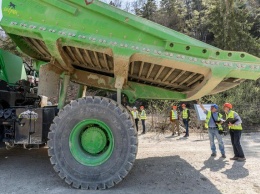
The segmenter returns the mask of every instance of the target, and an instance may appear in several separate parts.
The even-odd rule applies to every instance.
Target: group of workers
[[[145,134],[146,133],[145,120],[147,119],[146,112],[144,109],[144,106],[140,106],[140,115],[139,112],[136,107],[133,107],[133,110],[131,112],[135,121],[135,123],[137,131],[138,131],[138,125],[139,119],[141,120],[143,129],[142,134]]]
[[[215,136],[219,145],[219,149],[221,153],[221,158],[226,158],[224,145],[221,134],[223,134],[223,129],[222,124],[227,122],[230,133],[231,141],[234,153],[234,157],[230,158],[231,160],[244,161],[246,160],[242,147],[240,143],[242,128],[242,121],[240,117],[236,112],[232,110],[232,104],[226,103],[222,106],[225,113],[225,120],[223,119],[223,115],[219,113],[219,108],[217,104],[212,104],[210,110],[206,110],[199,100],[196,101],[200,106],[206,115],[205,126],[208,132],[210,143],[211,150],[212,152],[211,156],[214,157],[216,156],[216,147],[214,141]],[[180,116],[178,115],[177,106],[173,105],[170,114],[170,120],[172,124],[173,136],[177,133],[180,137],[179,118],[181,118],[185,127],[185,138],[189,137],[189,130],[190,112],[186,105],[187,104],[181,104],[182,110]],[[146,113],[144,109],[144,106],[140,106],[140,115],[136,107],[133,107],[132,114],[135,121],[137,132],[138,130],[138,123],[139,119],[141,120],[143,129],[142,135],[146,133],[145,125],[145,121],[147,118]]]
[[[224,145],[221,134],[223,133],[223,129],[222,124],[226,122],[227,122],[229,128],[231,141],[233,149],[234,155],[230,160],[245,161],[246,159],[241,145],[240,142],[242,130],[242,121],[240,117],[236,112],[232,110],[233,108],[232,104],[228,103],[223,104],[223,108],[225,115],[225,120],[223,119],[223,115],[219,113],[219,109],[218,105],[215,104],[211,105],[211,107],[210,111],[206,110],[202,104],[201,104],[198,99],[198,103],[206,115],[205,126],[205,128],[209,130],[208,131],[210,143],[211,150],[212,152],[211,156],[214,157],[216,156],[216,147],[214,142],[214,138],[218,139],[219,148],[221,155],[222,158],[226,158]]]

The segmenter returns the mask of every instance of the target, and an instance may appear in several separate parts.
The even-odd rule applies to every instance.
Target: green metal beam
[[[70,81],[70,75],[65,73],[62,77],[63,77],[63,78],[60,91],[58,104],[58,108],[61,109],[64,107],[66,100],[68,88]]]

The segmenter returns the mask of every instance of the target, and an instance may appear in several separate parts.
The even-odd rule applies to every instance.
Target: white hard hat
[[[133,107],[133,109],[138,109],[135,107]]]

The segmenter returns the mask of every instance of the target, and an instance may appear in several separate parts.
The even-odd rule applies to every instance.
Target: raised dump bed
[[[2,9],[3,17],[1,21],[1,26],[23,52],[33,58],[45,62],[44,66],[39,64],[40,78],[38,93],[51,97],[57,95],[59,79],[63,78],[59,99],[60,112],[54,119],[48,135],[49,154],[54,168],[62,179],[75,188],[90,189],[102,189],[109,188],[120,182],[128,174],[134,163],[137,151],[137,134],[133,120],[128,111],[120,105],[122,92],[126,95],[131,103],[138,99],[165,99],[188,100],[197,99],[205,95],[217,93],[232,88],[247,79],[257,80],[260,76],[260,59],[244,52],[225,51],[209,45],[184,35],[96,0],[11,0],[2,0]],[[90,97],[82,98],[72,102],[63,108],[68,84],[70,80],[82,85],[105,89],[117,92],[117,103],[109,99],[100,97]],[[37,109],[34,113],[42,112]],[[21,127],[20,131],[27,130]]]
[[[3,1],[2,9],[4,17],[1,22],[2,27],[10,36],[23,52],[36,59],[48,62],[50,70],[56,68],[62,73],[69,74],[71,80],[85,85],[112,90],[119,88],[133,101],[139,98],[166,99],[185,99],[190,100],[229,89],[237,85],[246,79],[256,79],[260,77],[260,59],[244,52],[225,51],[209,45],[167,28],[123,11],[99,1],[69,0],[46,0],[38,1],[34,0],[16,1]]]

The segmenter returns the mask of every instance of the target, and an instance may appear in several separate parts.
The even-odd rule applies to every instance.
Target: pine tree
[[[251,19],[251,13],[247,6],[246,1],[240,0],[212,0],[212,8],[209,15],[210,30],[214,35],[214,40],[213,44],[218,47],[222,49],[229,50],[243,51],[248,52],[255,55],[259,55],[259,40],[252,36],[250,32],[255,23]]]
[[[141,9],[136,10],[136,14],[141,16],[142,17],[152,21],[154,21],[154,16],[157,10],[157,8],[156,1],[154,0],[147,0],[147,1],[141,8]]]

